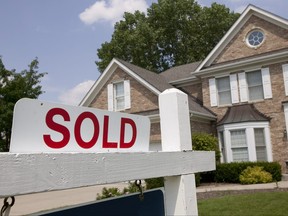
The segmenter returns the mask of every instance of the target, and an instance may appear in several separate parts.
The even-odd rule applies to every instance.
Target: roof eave
[[[235,70],[239,69],[243,70],[244,65],[246,68],[255,65],[262,63],[266,63],[264,64],[266,65],[272,62],[274,63],[284,61],[282,60],[287,60],[288,54],[288,50],[284,51],[265,56],[254,57],[240,61],[221,65],[223,64],[218,65],[195,72],[192,74],[199,77],[208,76],[214,73],[221,72],[228,70],[231,72],[231,70]]]
[[[227,32],[219,42],[203,61],[197,68],[194,72],[198,72],[204,67],[210,66],[218,55],[221,53],[224,48],[237,33],[239,30],[253,14],[272,23],[280,26],[284,28],[288,29],[288,22],[287,20],[280,17],[271,13],[261,9],[253,5],[248,5],[241,15],[238,19]]]

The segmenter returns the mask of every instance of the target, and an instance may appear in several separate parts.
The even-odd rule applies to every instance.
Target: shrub
[[[263,167],[256,166],[252,167],[248,166],[240,175],[239,179],[241,184],[250,184],[267,183],[272,182],[272,175],[269,173],[263,170]]]
[[[146,187],[146,189],[151,189],[155,188],[164,187],[164,178],[162,177],[158,178],[145,179]]]
[[[248,167],[252,167],[257,166],[263,167],[263,170],[271,174],[272,176],[273,181],[280,181],[281,179],[281,167],[279,163],[275,162],[235,162],[231,163],[227,163],[219,164],[216,166],[215,177],[215,181],[217,182],[236,183],[240,183],[239,175]]]
[[[204,133],[195,133],[193,134],[192,135],[192,144],[193,150],[206,151],[215,151],[216,162],[217,161],[219,161],[221,156],[218,146],[218,139],[214,136],[210,134]]]
[[[119,196],[123,194],[123,193],[120,192],[118,188],[112,187],[113,188],[108,188],[104,187],[102,190],[102,194],[97,193],[97,198],[95,199],[99,200],[107,198]]]

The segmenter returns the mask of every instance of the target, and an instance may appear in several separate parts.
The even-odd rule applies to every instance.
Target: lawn
[[[259,192],[254,194],[230,195],[218,198],[213,198],[205,200],[198,200],[198,210],[199,216],[261,216],[284,216],[288,215],[288,192]]]

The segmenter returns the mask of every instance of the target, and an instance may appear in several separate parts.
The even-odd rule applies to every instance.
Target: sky
[[[81,100],[91,87],[100,75],[94,62],[98,60],[97,51],[103,42],[110,41],[114,28],[114,24],[122,18],[124,11],[134,12],[136,10],[145,11],[154,2],[158,0],[0,0],[0,55],[5,66],[8,70],[15,69],[18,73],[27,68],[31,61],[37,57],[39,61],[39,72],[45,72],[49,73],[41,80],[42,89],[46,92],[39,97],[40,100],[71,105],[78,105]],[[212,2],[216,2],[230,8],[233,11],[241,13],[245,9],[247,5],[252,4],[282,17],[288,19],[287,9],[288,5],[288,0],[198,0],[197,2],[203,6],[210,6]]]

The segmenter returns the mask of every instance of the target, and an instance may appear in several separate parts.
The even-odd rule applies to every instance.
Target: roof
[[[203,68],[211,66],[211,65],[214,61],[227,45],[239,31],[251,16],[254,15],[263,19],[269,22],[282,27],[288,29],[288,20],[269,12],[250,4],[246,8],[238,19],[214,48],[203,61],[197,68],[195,71],[198,72],[202,70]]]
[[[245,105],[240,105],[229,107],[226,113],[223,117],[218,123],[217,125],[231,124],[235,123],[252,122],[266,121],[270,121],[270,118],[266,116],[255,108],[253,104],[243,104]]]
[[[168,83],[165,79],[165,78],[154,72],[153,72],[132,64],[120,59],[116,58],[115,59],[124,65],[139,76],[157,89],[161,92],[167,89],[172,88],[174,87]]]
[[[159,74],[164,77],[169,82],[177,81],[180,80],[192,77],[191,72],[194,72],[200,64],[202,62],[200,61],[192,63],[191,63],[174,67],[171,68]]]
[[[173,88],[175,87],[168,83],[165,77],[158,74],[150,71],[117,58],[114,58],[105,70],[94,84],[86,95],[81,101],[80,106],[89,106],[90,102],[95,98],[97,94],[104,85],[104,84],[115,70],[116,67],[119,67],[134,78],[140,83],[149,89],[155,94],[158,95],[167,89]],[[202,105],[197,99],[193,97],[188,95],[188,100],[190,112],[191,112],[195,115],[203,116],[203,117],[212,119],[216,119],[216,115],[211,111],[207,108]],[[182,67],[177,67],[179,68],[175,70],[178,70]],[[144,110],[141,114],[146,112]]]

